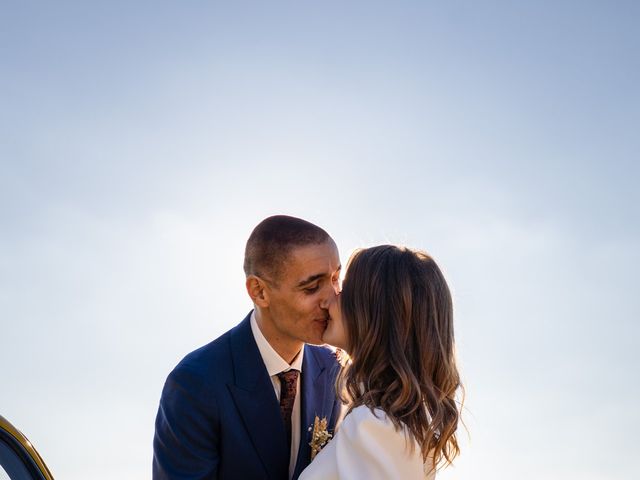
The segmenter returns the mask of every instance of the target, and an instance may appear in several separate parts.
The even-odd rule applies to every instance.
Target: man
[[[329,431],[333,430],[340,410],[334,388],[338,365],[332,352],[321,344],[329,316],[327,307],[338,291],[340,264],[336,245],[324,230],[304,220],[286,216],[273,216],[262,221],[252,232],[247,242],[244,263],[247,291],[255,307],[240,324],[209,344],[187,355],[170,374],[164,387],[157,416],[154,443],[153,476],[154,480],[237,479],[268,479],[279,480],[296,479],[310,461],[311,428],[316,417],[327,419]]]

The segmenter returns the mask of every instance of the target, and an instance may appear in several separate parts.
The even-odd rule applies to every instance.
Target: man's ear
[[[247,292],[255,305],[265,308],[269,306],[269,293],[266,288],[266,285],[264,281],[258,277],[254,275],[249,275],[246,279],[246,286]]]

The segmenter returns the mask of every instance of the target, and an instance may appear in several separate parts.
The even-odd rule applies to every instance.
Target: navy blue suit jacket
[[[249,314],[241,323],[212,342],[187,355],[169,375],[164,387],[157,416],[154,441],[153,480],[255,479],[288,480],[289,446],[273,386],[252,334]],[[301,378],[301,422],[300,443],[294,478],[310,463],[310,429],[316,416],[328,418],[330,432],[334,429],[339,412],[339,402],[336,398],[334,384],[339,367],[332,352],[324,347],[305,345]]]

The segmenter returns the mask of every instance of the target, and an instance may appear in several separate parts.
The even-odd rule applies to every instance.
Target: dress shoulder
[[[385,413],[379,409],[370,410],[367,406],[360,406],[351,411],[345,418],[336,437],[336,452],[338,469],[340,473],[339,478],[384,479],[399,478],[420,480],[424,479],[424,468],[420,448],[411,435],[405,428],[395,426]]]
[[[301,475],[300,480],[388,480],[392,479],[415,480],[433,480],[435,475],[432,469],[427,473],[423,463],[420,447],[406,428],[396,426],[381,409],[371,410],[363,405],[355,408],[346,416],[334,437]]]

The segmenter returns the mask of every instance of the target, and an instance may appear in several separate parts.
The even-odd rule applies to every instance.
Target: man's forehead
[[[333,242],[326,242],[321,244],[307,245],[299,247],[295,247],[289,254],[285,264],[287,273],[301,278],[297,279],[301,281],[312,275],[330,275],[340,268],[340,262],[337,248]]]

